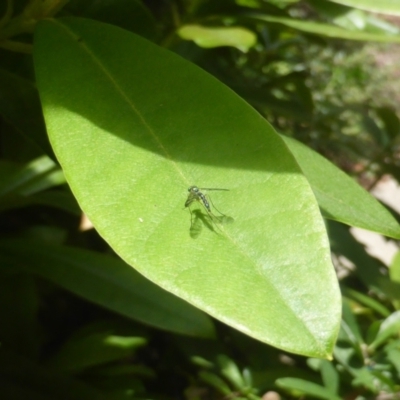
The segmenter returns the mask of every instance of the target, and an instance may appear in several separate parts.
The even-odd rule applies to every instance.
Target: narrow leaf
[[[108,331],[101,331],[82,334],[78,331],[73,337],[66,341],[63,345],[45,364],[53,370],[69,373],[76,373],[83,372],[85,369],[125,359],[134,355],[136,349],[147,344],[147,340],[143,337],[123,335],[117,335],[112,333],[112,328],[108,327]],[[125,346],[118,345],[120,342],[126,342]],[[114,331],[115,329],[115,321],[114,323]]]
[[[390,314],[388,308],[383,305],[378,301],[374,299],[370,296],[364,294],[360,292],[346,287],[342,287],[342,294],[358,302],[380,314],[382,316],[387,318]]]
[[[45,188],[65,183],[62,173],[54,162],[46,156],[42,156],[24,165],[15,165],[11,170],[11,166],[7,167],[7,169],[0,168],[0,195],[3,196],[6,194],[12,193],[27,194],[37,192]],[[49,175],[55,172],[57,173],[53,178],[47,179]],[[40,188],[36,188],[39,184]]]
[[[400,331],[400,311],[396,311],[383,321],[378,332],[377,336],[373,342],[368,346],[372,349],[375,349],[383,343],[389,338],[394,335],[399,335]]]
[[[309,395],[316,398],[330,400],[339,400],[341,398],[332,393],[326,388],[322,386],[312,382],[297,378],[281,378],[276,380],[276,385],[281,388],[305,395]]]
[[[181,38],[188,40],[193,40],[199,47],[211,48],[225,46],[232,46],[244,52],[248,51],[250,47],[255,46],[257,38],[255,34],[246,28],[236,26],[234,27],[209,27],[197,25],[184,25],[177,31]]]
[[[258,20],[274,23],[278,23],[297,30],[301,31],[326,37],[362,41],[370,41],[394,43],[400,43],[400,35],[389,35],[372,33],[361,31],[348,30],[335,26],[318,22],[314,22],[284,17],[279,17],[256,14],[251,14],[249,16]]]
[[[30,82],[16,75],[4,70],[0,70],[0,85],[1,89],[0,104],[0,115],[9,123],[22,134],[33,141],[45,151],[49,156],[53,155],[46,133],[38,93],[36,87]]]
[[[39,245],[18,240],[0,243],[3,254],[11,256],[22,265],[27,272],[37,274],[88,300],[112,310],[125,316],[162,329],[191,336],[210,337],[214,335],[212,324],[208,317],[193,307],[165,291],[144,278],[134,270],[121,261],[93,252],[61,246]]]
[[[368,11],[384,14],[395,15],[400,15],[400,4],[398,0],[378,0],[380,1],[374,0],[329,0],[336,3],[361,9]]]
[[[377,232],[390,237],[400,238],[400,227],[396,220],[388,210],[351,178],[325,158],[301,143],[289,137],[281,136],[295,157],[310,184],[325,217],[344,223],[348,225],[355,226]]]
[[[77,208],[73,201],[62,196],[52,194],[45,190],[52,187],[65,184],[65,180],[63,172],[51,159],[46,156],[42,156],[25,164],[12,163],[4,161],[0,161],[0,211],[8,210],[35,204],[49,204],[58,208],[64,209],[69,205],[69,211],[77,212]],[[55,197],[66,200],[61,203],[54,201]]]
[[[324,385],[332,394],[337,395],[339,390],[340,382],[339,372],[338,371],[335,367],[333,363],[327,360],[321,360],[321,368],[320,366],[321,377],[323,381]]]

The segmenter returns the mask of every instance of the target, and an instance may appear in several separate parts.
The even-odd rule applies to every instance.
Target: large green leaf
[[[329,0],[331,1],[340,4],[370,11],[384,14],[395,15],[400,15],[400,2],[397,0],[337,0]]]
[[[378,232],[384,235],[396,238],[400,238],[400,226],[390,212],[373,197],[352,179],[326,159],[314,151],[294,139],[283,136],[282,137],[295,157],[310,184],[325,217],[350,225]]]
[[[50,139],[69,183],[81,206],[100,233],[121,257],[149,279],[226,323],[258,339],[292,352],[323,357],[330,356],[338,329],[340,317],[340,297],[336,278],[331,264],[327,236],[314,196],[305,178],[282,140],[262,117],[229,89],[197,67],[175,55],[133,34],[112,26],[82,19],[67,19],[59,21],[40,21],[35,32],[35,65],[39,89]],[[188,187],[194,184],[231,190],[213,192],[213,203],[227,215],[221,224],[199,204],[193,208],[193,224],[188,210],[184,208]]]

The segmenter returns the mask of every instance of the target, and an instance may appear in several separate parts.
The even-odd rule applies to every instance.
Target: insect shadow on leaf
[[[203,227],[203,225],[206,225],[209,229],[213,230],[212,224],[206,219],[206,215],[202,213],[200,209],[195,209],[194,211],[190,210],[191,212],[191,217],[190,236],[194,239],[195,239],[199,237],[202,231]]]
[[[208,194],[203,193],[202,191],[213,190],[227,191],[230,189],[204,188],[199,188],[196,186],[192,186],[188,188],[189,194],[184,206],[188,208],[191,214],[191,220],[190,235],[192,238],[196,238],[200,235],[203,225],[212,231],[218,233],[216,229],[220,230],[217,224],[233,223],[233,218],[225,215],[216,208]],[[199,209],[192,210],[191,205],[195,202],[201,204],[206,213],[204,213]],[[217,217],[211,210],[210,202],[214,209],[219,213]]]

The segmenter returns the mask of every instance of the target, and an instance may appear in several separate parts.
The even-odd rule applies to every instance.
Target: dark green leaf
[[[395,112],[391,109],[387,107],[381,107],[376,110],[379,117],[380,117],[384,124],[385,129],[387,134],[391,139],[395,139],[400,133],[400,121],[398,117]]]
[[[97,390],[77,380],[72,379],[54,371],[47,369],[40,365],[11,351],[4,346],[0,346],[0,398],[22,400],[26,399],[43,400],[65,399],[84,400],[106,400],[109,398]],[[8,397],[9,395],[15,397]]]
[[[157,35],[156,26],[156,22],[149,11],[140,0],[85,0],[84,2],[80,1],[75,4],[75,7],[66,7],[73,11],[75,15],[79,15],[86,18],[89,18],[115,25],[134,32],[151,40],[155,39]]]
[[[3,253],[13,256],[28,272],[37,274],[95,303],[103,306],[128,317],[162,329],[194,336],[213,337],[213,326],[208,317],[185,302],[164,291],[144,278],[134,270],[119,260],[93,252],[61,246],[39,245],[24,241],[2,242],[0,246]]]
[[[343,320],[342,324],[344,322],[346,327],[349,329],[348,333],[350,338],[351,337],[354,344],[354,345],[359,347],[364,343],[364,339],[363,339],[356,319],[353,313],[352,312],[351,308],[347,299],[343,299]]]
[[[82,333],[80,330],[76,331],[73,337],[68,339],[63,345],[46,363],[47,367],[53,370],[69,373],[78,373],[82,372],[86,369],[100,365],[132,357],[137,349],[145,345],[147,341],[144,337],[133,336],[133,332],[126,332],[120,333],[121,328],[113,321],[108,324],[101,326],[97,326],[95,332],[84,332],[88,327],[82,328]]]
[[[33,357],[37,356],[40,345],[39,336],[39,325],[37,320],[37,316],[39,304],[39,298],[37,292],[35,283],[31,276],[21,273],[0,273],[0,320],[3,321],[0,325],[0,329],[1,347],[5,346],[22,355],[29,357]]]
[[[53,155],[46,133],[43,117],[37,90],[32,83],[16,75],[0,69],[0,85],[1,89],[0,102],[0,115],[22,134],[37,144],[49,156]]]

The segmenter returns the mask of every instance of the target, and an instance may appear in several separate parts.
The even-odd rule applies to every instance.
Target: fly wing
[[[209,190],[213,191],[211,190],[225,191],[229,191],[229,189],[221,188],[200,188],[200,190]]]
[[[189,193],[188,197],[185,203],[185,207],[188,207],[198,198],[196,194],[190,193]]]

